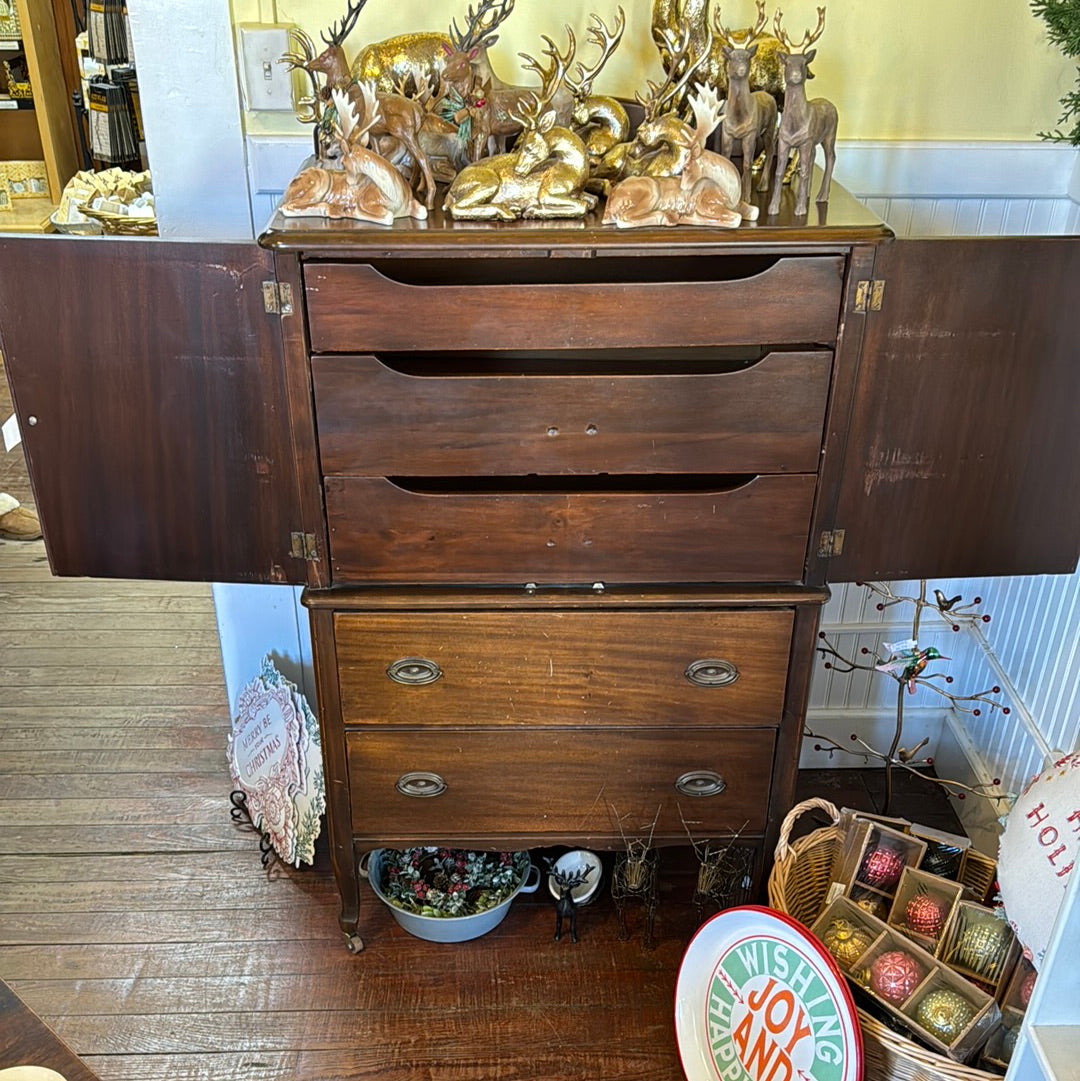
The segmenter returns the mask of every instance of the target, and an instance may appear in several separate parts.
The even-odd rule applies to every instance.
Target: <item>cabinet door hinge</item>
[[[817,555],[820,558],[830,558],[842,554],[845,537],[845,530],[840,529],[832,531],[822,531]]]
[[[287,283],[279,283],[275,281],[263,281],[262,286],[265,311],[270,314],[279,314],[284,317],[293,314],[293,302],[291,284]]]
[[[882,309],[883,296],[885,285],[884,280],[859,280],[856,285],[856,289],[854,309],[857,312],[878,311]]]
[[[318,553],[315,535],[311,533],[294,532],[290,533],[290,554],[296,558],[311,562],[318,562]]]

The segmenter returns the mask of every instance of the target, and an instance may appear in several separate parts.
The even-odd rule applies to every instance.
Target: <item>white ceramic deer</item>
[[[799,44],[793,44],[781,27],[782,14],[778,9],[774,22],[776,34],[786,48],[780,55],[783,61],[786,87],[785,103],[779,130],[773,191],[768,208],[769,215],[778,214],[782,191],[782,180],[792,151],[798,151],[798,184],[794,212],[797,217],[807,214],[812,171],[817,145],[824,147],[825,170],[816,201],[821,204],[828,201],[835,158],[835,145],[838,117],[835,104],[823,98],[806,100],[805,84],[810,75],[807,69],[816,54],[816,50],[806,48],[820,37],[824,26],[825,8],[818,8],[818,24],[813,34],[807,31]]]
[[[410,186],[391,163],[368,147],[370,131],[380,122],[379,105],[373,83],[363,83],[360,87],[365,116],[362,124],[357,118],[347,94],[339,89],[332,92],[340,124],[341,170],[315,166],[304,170],[288,184],[279,208],[284,216],[321,216],[333,218],[350,218],[386,225],[401,217],[427,218],[427,208],[415,199]]]
[[[662,140],[679,148],[685,154],[685,162],[677,174],[669,176],[640,176],[624,178],[611,189],[602,222],[620,227],[663,226],[686,224],[735,228],[745,219],[757,219],[759,209],[742,199],[742,183],[739,171],[728,159],[705,149],[706,140],[719,122],[721,104],[714,88],[698,85],[689,100],[696,119],[694,128],[671,114],[666,114],[640,128],[637,137],[647,146],[654,140]]]

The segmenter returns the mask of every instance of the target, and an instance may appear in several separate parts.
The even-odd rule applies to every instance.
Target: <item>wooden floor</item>
[[[350,956],[337,929],[335,893],[325,862],[314,870],[263,872],[255,839],[230,822],[225,751],[228,718],[210,592],[206,586],[51,579],[41,543],[0,543],[0,976],[106,1081],[466,1081],[584,1080],[677,1081],[682,1077],[672,1032],[675,973],[695,921],[677,882],[665,881],[654,952],[644,952],[638,937],[619,943],[609,900],[580,911],[581,943],[553,942],[551,904],[518,900],[499,929],[467,946],[436,946],[408,937],[372,899],[365,904],[361,927],[368,949]],[[831,799],[873,806],[874,793],[850,773],[803,780],[810,790],[829,782]],[[0,454],[0,489],[31,501],[20,456]],[[0,389],[0,420],[8,415],[5,390]]]

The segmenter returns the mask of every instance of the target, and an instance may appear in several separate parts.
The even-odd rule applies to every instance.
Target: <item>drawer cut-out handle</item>
[[[726,789],[726,783],[717,771],[703,769],[690,771],[680,776],[675,782],[676,790],[685,795],[695,797],[707,797],[719,795]]]
[[[402,775],[395,783],[395,788],[403,795],[414,798],[432,798],[443,794],[448,787],[445,781],[439,774],[422,771],[414,771]]]
[[[387,669],[388,678],[397,683],[408,686],[420,686],[435,683],[443,674],[441,667],[435,662],[426,658],[414,657],[405,657],[392,662]]]
[[[726,660],[710,658],[694,660],[685,671],[685,679],[699,687],[718,687],[730,685],[738,679],[739,673],[737,666]]]

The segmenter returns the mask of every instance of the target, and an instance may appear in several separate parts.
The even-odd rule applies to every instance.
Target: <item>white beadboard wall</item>
[[[982,597],[981,611],[991,616],[991,623],[978,625],[986,647],[969,631],[934,630],[935,615],[924,616],[920,645],[935,645],[952,660],[933,666],[953,676],[953,693],[982,691],[997,684],[1004,687],[1000,699],[1010,712],[981,710],[980,715],[940,708],[941,699],[922,691],[905,704],[905,747],[929,735],[927,752],[935,758],[940,774],[975,784],[1000,779],[1000,792],[1019,792],[1028,778],[1042,770],[1048,750],[1072,751],[1080,745],[1080,572],[1072,575],[934,582],[947,596]],[[909,148],[923,170],[913,169],[902,151],[891,163],[867,153],[846,183],[901,236],[1074,234],[1080,232],[1080,153],[1056,147],[1025,147],[1026,157],[1005,146],[954,147],[962,163],[953,174],[945,167],[948,147]],[[842,742],[855,730],[876,748],[888,748],[895,720],[895,684],[887,678],[846,678],[818,664],[812,683],[807,725]],[[841,584],[824,611],[823,628],[844,655],[902,636],[911,607],[898,606],[879,613],[863,588]],[[804,742],[803,765],[863,765],[862,758],[813,751],[813,739]],[[961,808],[963,818],[986,823],[1005,806],[967,800]],[[917,593],[918,583],[893,583],[895,593]],[[990,649],[1001,667],[994,667],[986,649]]]

